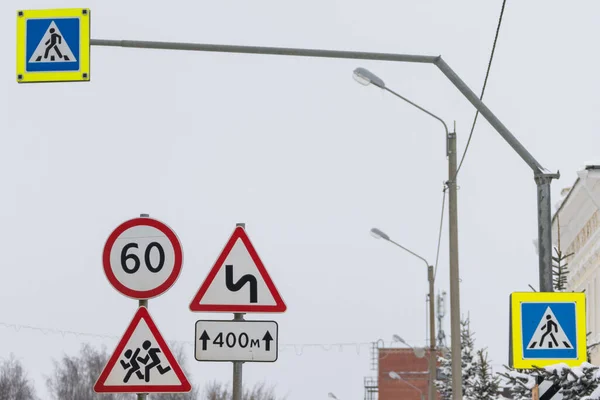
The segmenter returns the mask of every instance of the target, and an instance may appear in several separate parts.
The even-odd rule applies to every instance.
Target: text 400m
[[[243,332],[238,335],[234,333],[230,332],[226,334],[222,332],[218,333],[216,337],[212,340],[212,344],[216,345],[220,347],[226,346],[233,349],[237,345],[242,348],[250,347],[251,348],[260,348],[260,342],[263,341],[265,350],[270,351],[273,338],[268,330],[261,339],[250,339],[247,333]],[[205,329],[199,339],[202,343],[202,349],[206,351],[208,343],[211,339]]]

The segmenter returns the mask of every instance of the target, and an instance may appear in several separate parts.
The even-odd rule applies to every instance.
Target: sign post
[[[148,307],[148,299],[139,299],[138,302],[138,308],[143,307],[149,308]],[[137,400],[143,400],[147,399],[147,394],[145,393],[138,393],[137,396]],[[140,217],[144,218],[148,218],[151,216],[148,214],[140,214]]]
[[[148,312],[148,299],[161,295],[175,283],[181,271],[183,259],[182,247],[175,233],[167,226],[161,222],[150,218],[148,214],[141,214],[139,218],[132,219],[121,224],[112,232],[105,244],[102,257],[105,275],[114,288],[125,296],[138,300],[138,309],[132,321],[94,386],[94,391],[98,393],[137,393],[137,400],[145,400],[148,393],[169,393],[190,392],[191,386]]]
[[[233,369],[232,392],[232,400],[242,400],[243,385],[242,372],[243,366],[243,362],[239,361],[233,361]],[[244,313],[234,313],[234,321],[244,321]],[[245,223],[237,223],[235,227],[240,227],[245,229]],[[233,284],[230,285],[231,279],[226,281],[226,287],[231,288]],[[251,290],[250,296],[252,300],[253,294],[251,285],[250,292]],[[241,284],[242,278],[237,283],[237,285]],[[246,280],[252,284],[253,281]],[[244,283],[241,285],[246,285]],[[231,277],[231,273],[229,276]]]
[[[190,310],[194,312],[234,312],[234,319],[227,321],[197,321],[196,328],[195,359],[199,361],[229,361],[233,363],[233,375],[232,400],[241,400],[243,388],[242,377],[242,367],[244,362],[274,362],[277,358],[278,327],[275,321],[249,321],[244,319],[244,313],[259,312],[277,313],[286,311],[287,307],[269,275],[246,233],[244,223],[238,223],[232,235],[190,304]]]

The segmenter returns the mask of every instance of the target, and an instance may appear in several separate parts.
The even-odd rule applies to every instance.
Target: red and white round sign
[[[143,217],[129,220],[123,223],[112,232],[105,245],[103,253],[103,265],[104,271],[110,283],[120,292],[126,296],[137,299],[149,299],[160,295],[169,289],[175,282],[180,274],[183,258],[182,247],[175,233],[167,226],[158,220]]]

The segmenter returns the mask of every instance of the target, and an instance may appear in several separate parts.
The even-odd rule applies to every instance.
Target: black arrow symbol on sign
[[[242,276],[237,282],[233,283],[233,265],[226,265],[226,277],[225,277],[227,289],[233,292],[239,291],[246,283],[250,283],[250,303],[257,303],[257,280],[255,276],[251,274],[247,274]]]
[[[270,342],[273,341],[273,337],[271,335],[269,331],[267,331],[263,338],[261,339],[265,341],[265,347],[266,351],[270,351]]]
[[[211,339],[210,338],[205,329],[204,331],[200,337],[199,340],[202,341],[202,349],[203,351],[207,350],[207,341]]]

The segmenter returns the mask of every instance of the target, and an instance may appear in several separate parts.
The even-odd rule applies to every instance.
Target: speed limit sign
[[[120,292],[126,296],[137,299],[149,299],[160,295],[169,289],[177,279],[181,270],[183,257],[181,245],[173,230],[158,220],[144,217],[132,219],[123,223],[114,230],[109,237],[104,247],[103,254],[103,265],[104,271],[110,283]]]

